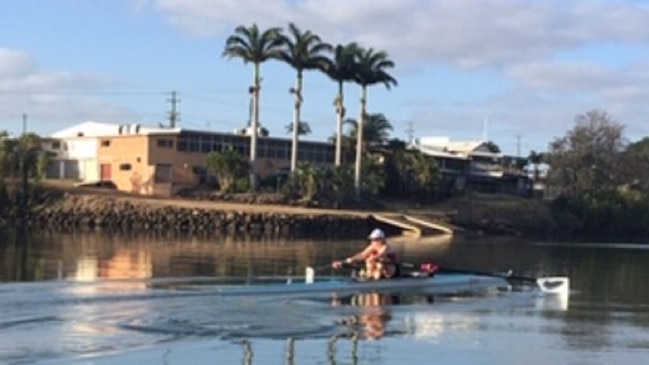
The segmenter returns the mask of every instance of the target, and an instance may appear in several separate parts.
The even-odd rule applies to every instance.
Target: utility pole
[[[413,144],[414,140],[414,125],[412,121],[408,121],[407,123],[407,127],[406,132],[408,136],[408,144],[411,145]]]
[[[520,158],[521,156],[521,136],[519,135],[517,135],[517,157]]]
[[[179,118],[179,113],[177,110],[177,105],[180,101],[177,97],[177,93],[176,91],[172,91],[171,96],[171,98],[167,100],[170,101],[171,105],[171,110],[169,113],[169,128],[175,128],[178,120]]]
[[[27,209],[29,188],[28,181],[28,170],[26,162],[28,150],[27,145],[26,137],[27,125],[27,114],[23,112],[22,117],[22,134],[20,140],[19,146],[20,156],[19,154],[20,162],[21,188],[21,194],[20,203],[19,209],[20,213],[19,222],[24,223],[27,218]]]

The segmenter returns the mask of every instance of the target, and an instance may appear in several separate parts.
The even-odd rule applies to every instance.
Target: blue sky
[[[23,113],[27,114],[28,129],[44,135],[87,120],[154,125],[167,122],[172,90],[178,92],[181,127],[229,132],[246,125],[248,118],[248,88],[252,78],[252,66],[221,57],[225,40],[237,25],[286,26],[291,22],[333,44],[352,42],[386,51],[397,66],[391,72],[400,85],[390,90],[378,85],[369,89],[368,111],[385,114],[395,127],[392,136],[407,140],[409,124],[417,136],[447,136],[454,140],[487,138],[500,146],[505,153],[527,155],[531,150],[544,151],[552,139],[565,135],[574,125],[574,117],[596,108],[606,110],[614,120],[626,126],[625,137],[634,142],[649,134],[649,1],[613,0],[438,0],[0,0],[0,129],[20,134]],[[262,65],[261,122],[273,136],[288,137],[284,127],[291,121],[293,101],[288,91],[294,81],[294,71],[284,64],[270,61]],[[334,134],[336,85],[318,72],[306,73],[302,119],[310,123],[313,133],[306,139],[323,140]],[[348,117],[358,118],[359,88],[350,83],[345,88]]]

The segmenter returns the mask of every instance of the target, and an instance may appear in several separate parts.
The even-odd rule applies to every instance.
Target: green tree
[[[494,142],[493,141],[489,141],[485,143],[489,151],[493,153],[500,153],[501,151],[500,147]]]
[[[532,150],[529,155],[527,161],[528,159],[529,164],[531,164],[533,168],[533,177],[534,181],[538,181],[540,178],[540,165],[546,162],[546,154],[544,153],[540,153],[533,150]]]
[[[615,189],[622,183],[620,171],[620,157],[625,145],[623,137],[623,126],[615,121],[604,110],[592,110],[575,118],[577,125],[564,136],[551,142],[546,158],[550,167],[548,179],[550,184],[562,187],[564,194],[577,195],[592,191],[603,191]]]
[[[393,128],[389,120],[381,113],[368,115],[362,133],[363,135],[361,141],[362,151],[366,151],[368,146],[371,147],[375,147],[388,144],[390,136],[390,132]],[[359,134],[358,129],[360,124],[355,120],[349,118],[346,122],[351,126],[349,133],[349,137],[356,143]]]
[[[440,177],[435,159],[422,153],[417,150],[406,148],[406,143],[398,140],[392,140],[388,146],[385,155],[385,161],[386,179],[385,188],[382,195],[386,196],[395,197],[416,199],[419,201],[433,201],[437,196],[438,186]]]
[[[34,202],[34,188],[44,176],[44,169],[50,158],[41,148],[42,139],[34,133],[29,133],[17,138],[9,138],[7,132],[2,132],[0,137],[0,214],[7,214],[16,215],[21,219],[25,219],[29,208]]]
[[[285,35],[279,36],[283,45],[280,51],[281,59],[296,70],[296,74],[295,87],[290,90],[295,96],[293,119],[292,138],[291,161],[290,165],[291,173],[295,171],[297,164],[297,155],[299,128],[301,107],[303,100],[303,74],[304,70],[315,69],[322,69],[326,63],[327,59],[324,53],[331,50],[331,46],[321,41],[320,37],[309,31],[302,32],[299,28],[292,23],[289,23],[289,35]]]
[[[239,179],[244,178],[250,169],[250,164],[248,160],[233,148],[230,147],[221,152],[215,151],[210,152],[207,156],[206,164],[209,171],[211,171],[217,178],[220,192],[232,192],[236,186],[235,182]]]
[[[623,176],[624,180],[629,188],[640,192],[649,198],[649,137],[645,137],[639,141],[629,144],[623,154],[623,161],[621,167],[621,173]]]
[[[249,92],[253,95],[251,126],[250,165],[250,183],[253,190],[257,190],[256,173],[257,139],[258,135],[259,119],[260,73],[260,65],[270,59],[275,59],[280,58],[280,50],[282,43],[281,32],[281,28],[271,28],[261,32],[256,24],[249,27],[241,26],[236,27],[233,35],[229,36],[226,41],[223,56],[241,58],[244,63],[252,63],[254,67],[253,78],[253,85],[249,88]]]
[[[355,175],[355,185],[357,198],[360,198],[361,181],[360,180],[361,174],[363,134],[363,128],[367,119],[367,87],[381,83],[389,90],[393,86],[397,86],[397,81],[386,70],[395,67],[395,63],[388,58],[388,54],[384,51],[376,51],[372,48],[368,49],[360,49],[357,55],[357,67],[354,79],[356,83],[360,85],[361,89],[360,108],[360,116],[357,131],[356,152]]]
[[[301,120],[298,124],[297,133],[299,135],[308,135],[312,133],[312,131],[308,122],[302,121]],[[294,131],[295,126],[293,122],[289,123],[285,127],[286,132],[292,134]]]
[[[353,198],[354,189],[353,182],[353,171],[350,165],[341,165],[325,170],[323,176],[322,187],[323,191],[327,193],[327,197],[332,204],[332,206],[337,208],[349,201]]]
[[[354,81],[357,71],[358,66],[356,59],[359,49],[357,43],[352,43],[345,45],[337,45],[333,52],[332,58],[327,61],[323,68],[323,72],[336,82],[338,87],[338,92],[333,103],[336,109],[337,118],[335,138],[335,165],[340,166],[342,159],[343,133],[342,135],[343,122],[346,112],[344,104],[344,83]]]

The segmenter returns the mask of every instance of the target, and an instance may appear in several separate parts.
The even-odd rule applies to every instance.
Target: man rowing
[[[383,230],[377,228],[372,231],[368,237],[370,242],[367,247],[360,252],[343,260],[334,261],[331,266],[335,269],[339,269],[346,265],[350,266],[359,262],[364,262],[365,266],[364,271],[361,277],[375,280],[392,278],[400,276],[400,263],[394,248],[387,243]]]

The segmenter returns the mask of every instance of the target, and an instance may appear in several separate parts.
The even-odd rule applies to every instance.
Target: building
[[[148,128],[138,124],[122,125],[86,122],[55,133],[46,144],[46,150],[56,153],[48,169],[49,177],[75,179],[88,183],[95,182],[112,182],[120,190],[140,194],[170,196],[184,189],[196,187],[207,177],[206,158],[209,152],[233,148],[245,156],[250,156],[250,137],[246,135],[205,131],[188,130],[179,128]],[[258,143],[256,170],[261,179],[288,169],[290,165],[291,141],[286,139],[259,136]],[[334,144],[325,142],[300,141],[298,145],[298,160],[307,161],[316,165],[332,164],[334,160]]]
[[[46,173],[47,178],[78,180],[85,183],[112,183],[120,190],[138,194],[167,196],[174,195],[184,189],[194,188],[209,179],[206,163],[208,153],[233,148],[245,156],[250,155],[250,136],[245,133],[228,133],[159,127],[145,127],[139,124],[112,124],[89,121],[65,129],[44,140],[43,147],[53,156]],[[425,137],[414,140],[409,146],[435,158],[442,176],[441,189],[450,193],[467,190],[496,193],[501,192],[518,195],[526,195],[531,191],[529,178],[507,172],[504,167],[502,154],[492,152],[486,141],[452,141],[447,137]],[[259,136],[255,170],[261,179],[287,172],[290,166],[291,139]],[[332,142],[300,141],[298,147],[298,160],[316,165],[333,165],[335,150]]]
[[[525,196],[529,195],[530,185],[529,179],[525,176],[508,173],[503,166],[503,154],[491,151],[487,141],[478,140],[460,141],[451,141],[449,137],[423,137],[414,140],[409,147],[435,158],[442,176],[442,190],[453,192],[468,190],[493,193],[504,193]]]
[[[120,125],[96,122],[92,121],[88,121],[62,130],[55,133],[49,138],[44,139],[41,147],[52,156],[46,172],[46,178],[57,179],[74,179],[87,182],[99,180],[98,159],[98,141],[100,136],[111,135],[118,134]]]

